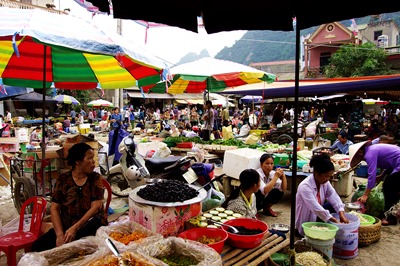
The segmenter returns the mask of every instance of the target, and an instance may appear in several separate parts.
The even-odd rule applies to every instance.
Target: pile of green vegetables
[[[192,142],[202,144],[212,144],[228,146],[236,146],[239,148],[251,148],[255,149],[263,146],[260,144],[253,144],[249,145],[245,144],[242,140],[232,138],[227,140],[219,139],[207,141],[202,140],[200,137],[190,137],[192,138],[180,136],[178,137],[168,137],[163,141],[170,142],[180,143],[183,142]]]

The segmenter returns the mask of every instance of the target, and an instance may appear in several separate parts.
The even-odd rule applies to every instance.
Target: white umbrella
[[[94,100],[88,103],[87,102],[87,106],[94,107],[114,107],[113,103],[110,102],[106,100],[100,99],[96,100]]]

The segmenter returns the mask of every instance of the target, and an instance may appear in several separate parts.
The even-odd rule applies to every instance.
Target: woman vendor
[[[356,167],[363,159],[367,163],[368,173],[368,183],[363,195],[357,199],[364,204],[368,199],[370,192],[386,175],[382,188],[385,202],[384,212],[388,211],[391,207],[399,202],[400,198],[400,147],[395,145],[383,143],[372,145],[372,141],[365,141],[350,146],[349,152],[350,158],[350,167]],[[381,220],[382,225],[393,225],[397,224],[397,220],[395,216],[391,215]],[[383,170],[382,174],[378,176],[376,175],[378,167]]]
[[[38,252],[54,248],[89,235],[95,235],[98,228],[108,224],[105,212],[103,206],[104,191],[102,183],[102,178],[100,174],[94,171],[95,166],[94,151],[87,143],[77,143],[70,148],[68,152],[67,161],[73,170],[60,175],[57,180],[52,194],[51,213],[51,220],[53,224],[53,228],[48,231],[35,241],[32,247],[32,251]]]
[[[349,223],[349,222],[345,215],[344,208],[345,204],[343,204],[341,199],[329,181],[334,173],[334,166],[330,159],[329,155],[322,153],[323,154],[313,156],[310,161],[309,166],[313,168],[313,173],[306,178],[299,184],[296,196],[296,213],[295,222],[296,234],[304,235],[302,224],[305,222],[313,222],[320,221],[327,222],[328,220],[335,223]],[[340,221],[330,214],[334,212],[339,213]]]
[[[273,211],[271,207],[279,202],[282,198],[287,188],[287,179],[282,168],[278,168],[277,171],[273,170],[274,164],[274,160],[271,154],[265,153],[260,158],[260,168],[256,170],[259,173],[261,181],[260,182],[260,189],[256,193],[256,204],[258,210],[263,209],[263,214],[268,216],[277,217],[277,214]]]

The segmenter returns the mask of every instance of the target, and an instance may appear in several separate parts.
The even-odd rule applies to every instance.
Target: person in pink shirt
[[[335,223],[349,223],[349,220],[346,218],[344,209],[345,205],[329,181],[334,173],[334,166],[330,159],[329,155],[323,154],[312,156],[309,166],[313,168],[313,173],[306,178],[299,184],[296,196],[296,209],[295,226],[296,232],[303,236],[304,232],[302,226],[303,222],[327,222],[328,220]],[[340,220],[338,220],[331,215],[335,212],[339,214]]]

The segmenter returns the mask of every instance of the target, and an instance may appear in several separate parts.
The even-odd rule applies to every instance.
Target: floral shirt
[[[240,194],[237,198],[236,198],[229,201],[227,205],[227,209],[232,211],[236,213],[239,213],[243,215],[243,217],[257,219],[257,218],[256,197],[254,193],[253,193],[251,197],[250,207],[248,203]]]
[[[101,200],[104,198],[104,190],[100,174],[95,172],[89,175],[85,184],[81,186],[76,185],[73,179],[71,170],[70,171],[60,175],[56,182],[52,196],[52,201],[61,205],[60,215],[64,231],[65,231],[82,218],[86,212],[90,209],[92,201]],[[107,225],[107,220],[106,213],[102,207],[97,214],[101,217],[102,224]]]

